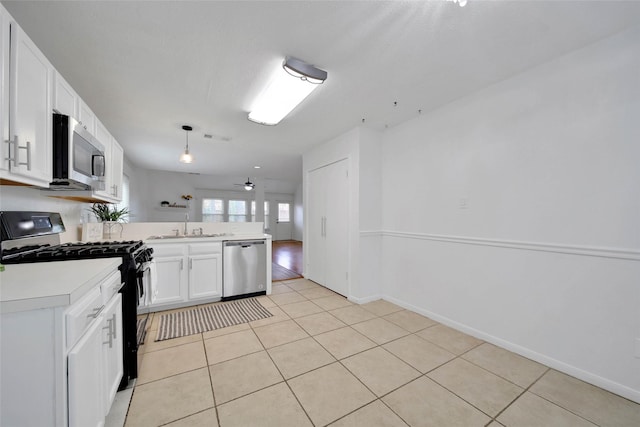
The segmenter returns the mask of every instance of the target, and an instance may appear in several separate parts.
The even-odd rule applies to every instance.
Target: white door
[[[68,393],[69,427],[87,427],[102,426],[104,422],[103,372],[101,368],[102,354],[102,317],[95,321],[69,353],[68,358]]]
[[[348,203],[349,185],[347,160],[343,160],[326,167],[325,183],[326,187],[325,202],[324,238],[325,242],[325,286],[338,293],[346,296],[348,292],[349,244],[348,232],[349,214]]]
[[[308,176],[307,199],[307,239],[305,243],[305,250],[307,254],[305,276],[311,280],[321,284],[334,291],[343,295],[348,295],[349,241],[348,229],[349,215],[349,199],[348,160],[345,159],[310,172]]]
[[[291,240],[292,236],[292,230],[291,217],[292,219],[291,202],[277,202],[276,221],[276,233],[275,240]]]
[[[324,228],[325,190],[325,180],[326,168],[321,168],[308,173],[308,196],[306,223],[307,231],[307,237],[304,243],[304,249],[306,256],[306,260],[305,277],[318,283],[323,284],[325,280],[325,251]]]
[[[106,416],[112,404],[114,399],[123,375],[123,342],[122,309],[122,295],[119,293],[112,297],[103,312],[102,342],[103,350],[104,380],[104,400],[105,416]]]

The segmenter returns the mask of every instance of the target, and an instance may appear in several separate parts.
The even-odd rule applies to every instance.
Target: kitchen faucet
[[[184,232],[183,234],[186,236],[188,233],[187,224],[189,220],[189,214],[188,211],[185,215]]]

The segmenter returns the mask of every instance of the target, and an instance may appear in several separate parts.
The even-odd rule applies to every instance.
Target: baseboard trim
[[[633,250],[625,248],[616,248],[574,245],[566,245],[551,243],[496,239],[492,239],[471,237],[450,235],[441,235],[424,233],[402,232],[383,230],[378,231],[374,230],[360,231],[360,237],[373,237],[377,236],[407,239],[412,239],[433,241],[471,245],[476,245],[524,250],[537,251],[585,256],[618,259],[636,261],[640,261],[640,251]]]
[[[348,296],[347,298],[348,300],[357,304],[363,304],[377,300],[382,298],[382,296],[380,295],[372,295],[374,296],[361,297],[361,298],[353,296]]]
[[[591,384],[638,403],[640,403],[640,390],[636,390],[622,384],[615,382],[561,361],[505,340],[486,333],[437,314],[420,308],[413,305],[387,295],[382,295],[381,298],[409,310],[425,316],[440,323],[520,355]]]

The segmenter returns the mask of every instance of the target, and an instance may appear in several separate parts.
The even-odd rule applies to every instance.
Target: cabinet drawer
[[[158,245],[152,245],[153,250],[154,250],[153,254],[154,258],[160,257],[164,257],[181,256],[185,255],[185,245],[181,244],[162,244]]]
[[[190,244],[188,245],[189,255],[204,254],[215,254],[222,253],[222,242],[217,242],[215,243],[204,243]]]
[[[123,284],[120,271],[116,271],[110,275],[100,286],[102,295],[102,300],[103,304],[107,304],[115,294],[119,291]]]
[[[66,342],[67,348],[71,348],[83,334],[84,332],[99,315],[104,306],[100,287],[96,286],[74,305],[70,308],[65,317],[66,327]]]

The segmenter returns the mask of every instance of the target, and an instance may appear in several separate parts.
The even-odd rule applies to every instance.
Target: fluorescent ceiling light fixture
[[[181,155],[179,161],[182,163],[192,163],[193,161],[193,157],[190,153],[189,151],[188,138],[188,133],[192,130],[192,126],[183,125],[182,128],[186,133],[186,146],[184,151]]]
[[[256,101],[252,110],[248,116],[249,120],[264,125],[276,125],[310,94],[313,90],[327,78],[327,72],[295,58],[287,57],[272,79]]]

